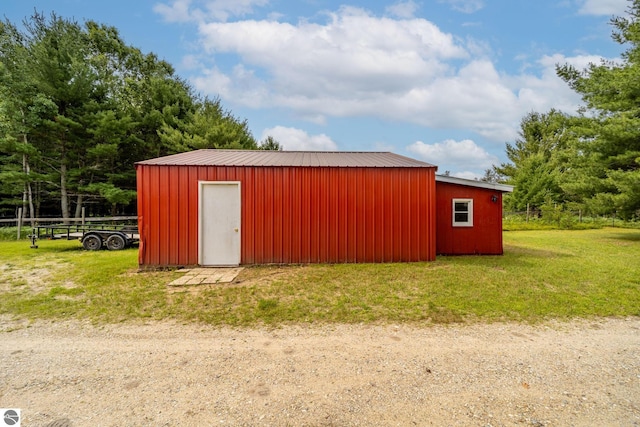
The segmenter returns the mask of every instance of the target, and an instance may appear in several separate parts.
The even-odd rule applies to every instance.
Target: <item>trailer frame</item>
[[[139,243],[139,233],[136,226],[119,226],[107,224],[92,224],[88,225],[70,224],[58,224],[54,225],[39,225],[34,227],[30,236],[32,248],[37,248],[36,240],[41,239],[56,240],[61,239],[72,240],[76,239],[80,241],[85,250],[96,251],[105,248],[109,250],[121,250]]]

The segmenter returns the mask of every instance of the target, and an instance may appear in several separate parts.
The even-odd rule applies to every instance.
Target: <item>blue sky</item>
[[[221,98],[223,105],[239,118],[246,119],[257,140],[272,135],[288,150],[390,151],[439,165],[439,172],[449,171],[454,177],[477,178],[493,164],[505,161],[505,143],[516,140],[521,119],[530,111],[547,112],[551,107],[573,114],[582,102],[555,74],[555,65],[569,63],[582,68],[590,62],[618,58],[624,48],[611,41],[610,17],[627,13],[628,0],[409,0],[405,1],[349,0],[120,0],[98,1],[76,0],[1,0],[0,14],[17,24],[36,10],[78,20],[93,20],[116,27],[126,43],[167,60],[200,94]]]

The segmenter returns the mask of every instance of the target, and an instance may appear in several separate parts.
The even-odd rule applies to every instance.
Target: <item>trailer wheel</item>
[[[100,250],[102,247],[102,239],[97,235],[93,234],[89,234],[84,237],[82,241],[82,246],[83,244],[84,249],[93,251]]]
[[[121,235],[117,234],[112,234],[114,235],[109,236],[106,242],[107,249],[112,250],[120,250],[124,249],[126,245],[126,241],[125,240]]]

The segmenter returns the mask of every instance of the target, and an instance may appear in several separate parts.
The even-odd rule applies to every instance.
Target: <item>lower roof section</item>
[[[503,184],[490,182],[479,181],[453,177],[441,175],[436,175],[436,182],[442,182],[452,184],[488,189],[503,192],[513,192],[514,187],[510,185]]]

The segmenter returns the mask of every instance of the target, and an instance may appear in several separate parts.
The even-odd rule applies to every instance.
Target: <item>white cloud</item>
[[[194,55],[184,55],[180,64],[181,68],[188,70],[192,70],[201,68],[202,65],[198,57]]]
[[[191,0],[174,0],[171,4],[158,3],[153,6],[153,11],[163,17],[166,22],[188,22],[192,20],[193,16],[190,8]]]
[[[434,24],[422,19],[398,20],[375,17],[360,9],[344,7],[336,13],[330,14],[330,21],[324,25],[306,22],[301,22],[296,25],[271,21],[245,21],[203,24],[200,28],[204,48],[213,53],[230,52],[239,54],[244,61],[267,68],[279,77],[311,72],[311,77],[331,71],[333,75],[351,84],[364,79],[366,84],[377,78],[379,83],[383,83],[386,78],[401,75],[414,78],[424,74],[431,75],[440,68],[437,61],[444,59],[462,58],[468,56],[463,47],[456,44],[450,34],[443,33]],[[385,86],[394,86],[394,82],[387,82]]]
[[[476,60],[461,68],[456,75],[440,77],[423,87],[415,88],[404,97],[398,105],[394,105],[395,111],[404,114],[417,114],[416,122],[422,125],[439,128],[460,128],[471,129],[490,139],[501,141],[512,137],[512,124],[518,120],[519,116],[516,106],[518,102],[516,95],[501,81],[501,77],[490,62],[486,60]]]
[[[536,65],[539,75],[523,74],[503,79],[505,83],[517,91],[520,116],[529,111],[547,111],[552,108],[569,113],[574,113],[582,103],[581,96],[572,90],[556,73],[556,65],[570,64],[579,70],[585,69],[592,63],[600,65],[602,58],[598,56],[581,55],[570,57],[557,54],[552,56],[546,55],[539,59]]]
[[[201,71],[201,75],[191,79],[196,89],[204,93],[219,96],[224,99],[231,99],[240,104],[253,108],[258,108],[263,107],[262,101],[269,98],[269,90],[266,83],[257,78],[252,71],[240,64],[234,67],[230,75],[225,74],[215,67]]]
[[[262,134],[263,141],[267,136],[271,136],[280,143],[284,150],[291,151],[337,151],[337,144],[331,138],[324,134],[316,135],[310,135],[306,132],[300,129],[280,126],[265,129]]]
[[[450,176],[458,178],[466,179],[471,180],[479,180],[484,175],[469,171],[462,171],[460,172],[452,172]]]
[[[624,15],[629,5],[628,0],[579,0],[580,7],[579,12],[580,14],[591,15],[613,15],[620,16]]]
[[[153,10],[164,18],[168,22],[202,22],[206,20],[227,21],[230,17],[239,16],[244,16],[253,13],[256,6],[263,6],[268,4],[268,0],[174,0],[169,3],[158,3],[154,5]]]
[[[333,116],[342,117],[368,115],[434,126],[449,125],[445,116],[455,116],[454,122],[473,128],[477,123],[482,133],[495,133],[495,121],[484,104],[494,102],[501,116],[513,110],[505,98],[514,99],[508,88],[501,86],[496,72],[488,61],[473,61],[457,70],[448,62],[468,59],[467,49],[455,42],[452,35],[441,32],[435,25],[423,19],[396,20],[375,17],[360,9],[342,8],[325,24],[301,22],[296,25],[271,21],[243,21],[228,23],[209,23],[200,27],[204,46],[209,53],[237,53],[246,69],[258,70],[263,77],[253,83],[270,89],[260,98],[245,96],[248,85],[241,81],[233,87],[203,86],[201,79],[195,79],[197,88],[212,94],[225,93],[237,103],[267,107],[274,105],[291,109],[301,116]],[[481,117],[478,121],[467,121],[469,117]],[[236,83],[237,77],[230,74],[229,80]],[[444,103],[455,109],[447,112]]]
[[[473,141],[469,140],[463,140],[458,142],[453,140],[447,140],[432,144],[427,144],[421,141],[416,142],[407,147],[407,150],[425,161],[439,166],[439,171],[444,173],[444,170],[466,170],[470,169],[483,170],[489,168],[494,164],[499,164],[499,159],[489,153]]]
[[[440,0],[441,3],[447,3],[451,5],[454,10],[461,12],[470,14],[476,12],[484,7],[484,0]]]
[[[542,57],[539,62],[543,67],[555,69],[555,65],[560,65],[569,64],[580,70],[586,69],[591,64],[600,65],[603,59],[601,56],[593,55],[580,55],[569,57],[559,54],[547,55]]]
[[[202,71],[202,75],[201,75],[192,79],[196,88],[206,93],[218,93],[221,97],[225,98],[231,95],[231,87],[233,83],[231,78],[225,74],[221,72],[216,68],[212,68]]]
[[[413,18],[415,13],[419,8],[418,4],[411,0],[406,1],[400,1],[386,8],[386,12],[391,15],[400,18],[408,19],[409,18]]]
[[[206,94],[218,96],[238,106],[254,108],[280,108],[299,118],[319,124],[325,123],[328,117],[374,117],[385,120],[442,129],[461,129],[473,131],[490,140],[502,143],[516,138],[519,121],[530,111],[544,111],[553,108],[572,113],[582,101],[555,73],[555,64],[567,62],[577,65],[598,62],[599,58],[587,56],[564,57],[559,55],[542,57],[519,74],[511,75],[499,71],[489,59],[490,47],[475,40],[461,41],[423,18],[397,19],[375,16],[361,8],[343,7],[333,13],[327,13],[327,21],[290,23],[271,20],[243,20],[232,22],[203,22],[198,26],[205,55],[228,55],[225,59],[237,57],[235,66],[223,68],[225,63],[216,61],[217,67],[203,68],[191,80],[196,89]]]

